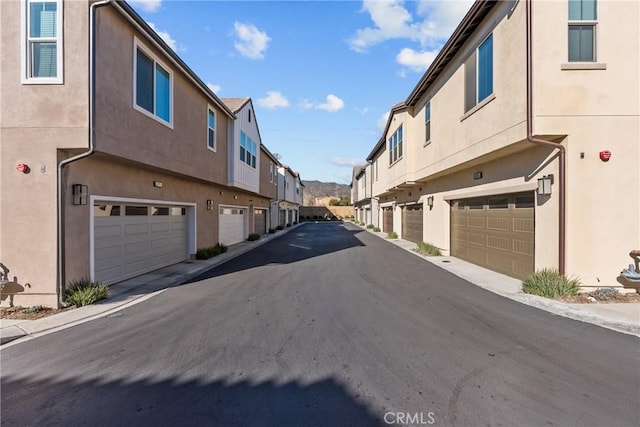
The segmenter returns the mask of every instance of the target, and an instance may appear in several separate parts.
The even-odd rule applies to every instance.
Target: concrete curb
[[[355,226],[369,232],[374,235],[429,262],[434,265],[451,273],[475,285],[502,296],[526,305],[546,311],[556,315],[591,324],[640,337],[640,304],[630,303],[619,303],[624,306],[636,307],[635,313],[636,317],[628,320],[618,319],[595,312],[595,308],[591,305],[566,303],[520,292],[520,281],[516,279],[483,268],[452,257],[430,257],[424,256],[414,251],[416,244],[400,239],[388,239],[385,233],[372,231],[352,223]],[[448,260],[456,260],[450,264],[443,264]],[[468,266],[460,268],[460,264],[466,264]],[[464,271],[465,268],[474,271]],[[610,306],[614,304],[605,304]]]
[[[265,234],[258,240],[250,242],[245,241],[233,246],[226,252],[210,259],[190,264],[188,269],[183,266],[188,262],[173,265],[114,285],[109,288],[112,292],[110,298],[103,302],[78,308],[35,320],[12,321],[7,319],[2,319],[0,330],[0,345],[4,348],[31,339],[71,327],[112,314],[147,300],[161,293],[170,287],[182,285],[204,273],[244,254],[266,243],[278,238],[299,227],[302,222],[272,234]]]

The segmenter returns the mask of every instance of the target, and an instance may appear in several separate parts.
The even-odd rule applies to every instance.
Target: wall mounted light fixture
[[[552,193],[552,186],[554,179],[554,174],[544,175],[543,177],[538,179],[538,185],[537,194],[540,195],[551,195]]]
[[[213,210],[213,200],[209,199],[207,199],[206,202],[206,209],[209,210]]]
[[[431,209],[433,207],[434,201],[434,197],[432,196],[428,196],[427,199],[427,206]]]
[[[73,205],[87,205],[88,186],[80,184],[72,184]]]

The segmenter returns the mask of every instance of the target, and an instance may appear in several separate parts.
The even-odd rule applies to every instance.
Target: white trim
[[[162,61],[145,45],[136,37],[134,35],[133,42],[133,68],[132,79],[133,91],[132,96],[134,109],[159,122],[172,129],[173,129],[174,115],[174,78],[173,71]],[[155,112],[151,112],[137,105],[137,52],[138,48],[154,62],[154,83],[153,87],[154,95],[154,105],[155,103],[155,65],[156,63],[162,67],[169,75],[169,81],[170,85],[169,92],[169,101],[170,105],[169,107],[170,121],[168,122],[156,115]]]
[[[89,272],[91,281],[95,279],[95,253],[94,218],[93,211],[95,202],[98,201],[132,203],[151,205],[163,205],[187,207],[187,219],[189,228],[188,233],[188,250],[190,255],[196,253],[197,241],[196,227],[197,221],[197,204],[193,203],[163,200],[143,199],[110,196],[90,195],[89,200],[89,235],[90,239],[89,258]]]
[[[496,97],[494,92],[486,98],[481,102],[477,104],[464,114],[461,116],[460,121],[461,122],[468,118],[468,117],[472,115],[495,99]]]
[[[569,63],[562,63],[560,68],[563,70],[607,70],[607,63],[589,62],[571,62]]]
[[[30,63],[29,54],[28,34],[29,26],[28,5],[36,0],[21,0],[21,10],[20,14],[21,22],[21,29],[20,33],[21,41],[21,84],[64,84],[64,54],[63,31],[63,0],[38,0],[41,2],[52,3],[56,4],[56,62],[56,70],[57,76],[52,78],[50,77],[29,77],[29,67]]]

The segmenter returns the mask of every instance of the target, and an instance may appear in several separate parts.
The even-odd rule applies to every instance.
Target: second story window
[[[245,163],[252,168],[256,168],[257,145],[255,141],[254,141],[243,132],[241,132],[240,137],[240,160]]]
[[[208,108],[207,122],[208,126],[207,137],[207,147],[215,151],[216,150],[215,131],[215,112],[210,108]]]
[[[62,0],[44,0],[38,1],[26,0],[22,5],[23,35],[23,64],[22,83],[60,84],[63,82],[62,13]]]
[[[172,75],[168,68],[151,56],[151,54],[144,50],[136,43],[135,49],[134,72],[134,107],[137,109],[166,124],[171,125],[172,98],[171,94],[172,88]]]
[[[403,133],[402,124],[399,127],[389,139],[388,141],[389,147],[389,161],[390,165],[402,158],[403,144]]]
[[[596,48],[597,4],[596,0],[568,0],[568,58],[569,62],[594,62],[596,59]]]
[[[467,60],[464,65],[465,69],[465,112],[467,112],[487,98],[493,93],[493,38],[490,34],[472,54]]]
[[[431,111],[430,102],[428,102],[425,107],[425,144],[427,144],[431,142]]]

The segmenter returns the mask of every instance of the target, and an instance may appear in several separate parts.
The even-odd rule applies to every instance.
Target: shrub
[[[441,250],[437,247],[430,243],[420,242],[419,241],[418,246],[415,250],[417,252],[423,255],[430,256],[441,256],[442,254]]]
[[[388,233],[387,238],[392,239],[396,239],[398,238],[398,234],[394,231],[392,231]]]
[[[373,229],[374,227],[374,225],[373,224],[369,224],[365,227],[368,229]]]
[[[270,234],[274,234],[276,231],[276,229],[274,228],[270,228],[269,231]]]
[[[260,235],[256,233],[250,233],[247,239],[249,241],[253,241],[258,240],[260,239]]]
[[[223,244],[219,243],[212,247],[202,248],[197,250],[196,255],[196,259],[201,260],[205,260],[218,255],[227,251],[227,247]]]
[[[603,289],[598,289],[589,293],[589,295],[597,300],[602,301],[607,301],[611,299],[615,299],[619,294],[618,290],[614,288],[601,288]]]
[[[380,232],[381,231],[379,227],[373,227],[372,231],[376,232]]]
[[[276,230],[283,230],[284,227],[282,225],[278,225],[276,228]]]
[[[22,312],[26,314],[36,313],[47,310],[47,308],[41,305],[36,305],[23,309]]]
[[[65,292],[65,302],[79,307],[92,304],[100,300],[105,299],[109,296],[109,291],[107,285],[101,282],[94,282],[87,278],[80,278],[70,282]]]
[[[568,278],[559,274],[556,269],[542,269],[527,277],[522,283],[522,290],[526,293],[549,298],[556,298],[560,297],[573,296],[578,294],[580,287],[580,280],[577,278]]]

